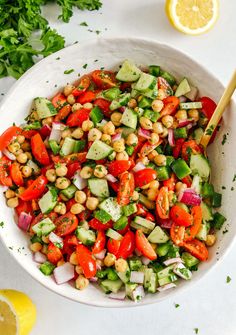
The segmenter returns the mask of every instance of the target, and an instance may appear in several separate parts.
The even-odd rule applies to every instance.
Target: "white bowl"
[[[157,42],[140,39],[112,38],[114,39],[99,39],[86,43],[73,45],[58,52],[39,62],[17,81],[3,101],[0,108],[1,121],[0,126],[0,134],[13,123],[21,124],[28,113],[33,98],[39,96],[50,97],[68,82],[74,82],[78,77],[78,73],[82,74],[101,67],[108,69],[117,69],[124,59],[132,59],[139,65],[158,64],[175,75],[178,79],[187,76],[193,84],[199,88],[201,96],[206,95],[218,101],[223,91],[223,87],[216,77],[195,61],[181,52],[171,47]],[[16,260],[29,274],[46,287],[59,294],[75,301],[91,305],[106,307],[128,307],[148,304],[161,301],[186,288],[190,289],[194,283],[198,281],[213,268],[228,250],[234,239],[236,228],[234,223],[235,211],[233,200],[234,193],[230,190],[233,185],[232,181],[236,168],[236,157],[235,153],[236,134],[236,130],[236,107],[232,101],[225,114],[218,136],[213,145],[209,146],[209,154],[212,166],[212,180],[217,191],[222,192],[222,186],[227,187],[223,192],[223,203],[221,211],[227,218],[227,228],[229,232],[225,234],[219,231],[216,244],[209,250],[210,256],[208,261],[200,265],[199,270],[194,273],[191,281],[181,281],[175,289],[152,295],[147,295],[139,304],[129,301],[118,301],[109,299],[102,292],[92,285],[83,291],[79,291],[69,284],[57,285],[53,278],[44,276],[38,269],[37,265],[32,259],[32,255],[28,247],[29,239],[15,224],[12,210],[6,207],[4,196],[0,193],[0,221],[5,223],[0,232],[2,241]],[[227,143],[223,146],[221,145],[222,137],[224,133],[229,133]],[[70,75],[64,74],[64,70],[75,69]],[[83,64],[87,64],[87,69],[83,68]]]

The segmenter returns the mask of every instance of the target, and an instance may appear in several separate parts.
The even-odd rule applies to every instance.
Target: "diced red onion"
[[[51,134],[50,132],[49,140],[54,140],[58,143],[60,142],[63,130],[65,129],[65,125],[61,123],[57,122],[53,122],[52,127]]]
[[[32,220],[32,216],[28,213],[24,212],[21,212],[18,219],[18,227],[24,231],[28,231],[30,224]]]
[[[112,139],[112,142],[116,141],[121,139],[121,133],[115,133],[117,134],[113,135],[111,139]]]
[[[143,286],[139,285],[139,287],[138,285],[134,291],[133,290],[132,297],[134,301],[138,301],[145,297],[145,294]]]
[[[137,256],[141,256],[142,254],[136,247],[135,251],[134,251]]]
[[[45,124],[39,131],[40,135],[44,138],[48,137],[51,133],[51,129],[52,130],[50,126],[47,124]]]
[[[137,172],[146,168],[146,166],[141,162],[139,162],[134,166],[133,171],[136,172]]]
[[[92,282],[97,282],[98,280],[98,278],[96,277],[91,277],[89,280]]]
[[[174,132],[172,128],[169,128],[168,131],[168,139],[169,145],[173,147],[174,146],[175,146]]]
[[[48,236],[50,241],[55,244],[56,243],[61,245],[62,247],[63,245],[63,239],[57,235],[53,232],[51,232]]]
[[[180,103],[186,102],[187,100],[188,99],[184,96],[180,96],[179,99]]]
[[[126,108],[123,106],[122,105],[119,109],[120,112],[123,113],[124,113],[124,112]]]
[[[169,229],[170,229],[173,223],[174,222],[170,219],[163,219],[159,224],[162,228]]]
[[[79,173],[79,171],[77,171],[74,176],[73,179],[73,183],[79,190],[83,190],[87,185],[87,180],[82,178]]]
[[[58,122],[54,122],[53,121],[52,126],[55,130],[61,130],[61,131],[65,130],[66,126],[65,124]]]
[[[164,264],[164,265],[168,266],[175,263],[183,263],[182,259],[179,257],[175,257],[177,258],[172,258],[167,260],[163,262]]]
[[[190,125],[192,126],[193,120],[194,119],[186,119],[184,120],[179,120],[178,127],[179,128],[180,128]]]
[[[190,125],[189,123],[186,127],[188,130],[192,128],[193,126],[192,122]]]
[[[94,254],[94,255],[97,259],[102,260],[105,258],[106,250],[105,248],[104,251],[103,249],[100,253]]]
[[[148,130],[142,129],[144,128],[139,128],[138,131],[138,135],[144,138],[149,139],[150,139],[151,135],[151,132]]]
[[[38,251],[39,252],[35,252],[33,255],[33,258],[35,262],[40,263],[44,263],[47,259],[47,257],[45,255]]]
[[[143,257],[142,255],[141,260],[144,265],[148,265],[151,261],[151,260],[144,256]]]
[[[131,271],[130,278],[130,282],[136,283],[143,284],[144,280],[144,272],[136,271]]]
[[[111,174],[107,174],[105,177],[108,181],[112,182],[116,182],[119,180],[116,178]]]
[[[176,263],[173,269],[173,272],[181,278],[187,280],[191,279],[192,275],[191,271],[185,267],[182,263],[178,262],[180,263]],[[186,273],[182,273],[181,269],[185,269],[184,272]]]
[[[172,288],[176,287],[176,284],[172,283],[168,283],[170,284],[167,284],[157,288],[158,291],[161,292]]]
[[[178,197],[178,201],[183,203],[187,205],[197,206],[201,204],[201,199],[200,195],[195,192],[196,191],[190,188],[188,188],[183,191],[180,192]]]
[[[69,281],[70,280],[74,278],[74,266],[68,262],[67,262],[62,265],[58,267],[55,268],[53,272],[55,280],[57,284],[62,284]]]
[[[118,300],[124,300],[126,295],[125,291],[120,291],[116,293],[111,293],[107,296],[111,299]]]
[[[100,271],[102,269],[101,265],[97,262],[96,263],[96,267],[97,271]]]
[[[12,161],[16,160],[16,156],[8,150],[6,149],[5,148],[2,152],[5,156],[11,160],[14,160]]]

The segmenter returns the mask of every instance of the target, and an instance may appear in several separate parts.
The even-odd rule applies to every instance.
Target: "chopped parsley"
[[[199,329],[198,328],[194,328],[195,334],[198,334],[199,333]]]
[[[231,277],[229,276],[227,276],[226,281],[226,283],[230,283],[231,281]]]
[[[225,134],[224,133],[223,138],[221,144],[224,145],[226,143],[227,139],[227,135]]]
[[[236,175],[235,173],[232,181],[234,181],[232,182],[236,181]]]
[[[224,186],[222,186],[222,189],[225,190],[227,188]]]
[[[66,70],[65,69],[64,74],[69,74],[75,71],[73,70],[75,69],[69,69],[71,70]]]
[[[231,191],[234,191],[234,187],[231,187]]]
[[[177,308],[181,306],[179,304],[175,304],[175,308]]]
[[[85,70],[87,68],[88,64],[85,64],[82,66]]]
[[[94,32],[98,35],[102,32],[98,30],[97,30]]]
[[[211,136],[214,130],[214,125],[211,125],[209,128],[208,130],[207,128],[206,135],[210,135]]]
[[[57,57],[56,60],[60,60],[60,57]]]
[[[80,26],[86,26],[87,28],[88,25],[85,21],[83,22],[82,23],[81,21]]]
[[[2,222],[4,221],[0,222],[0,227],[3,228],[4,226],[4,222]]]

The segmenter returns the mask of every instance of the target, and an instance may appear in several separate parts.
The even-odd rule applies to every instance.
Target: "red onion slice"
[[[136,172],[137,172],[146,168],[146,166],[141,162],[139,162],[134,166],[133,171]]]
[[[67,262],[62,265],[58,267],[55,268],[53,272],[55,280],[57,284],[62,284],[69,281],[70,280],[74,278],[74,266],[68,262]]]
[[[139,128],[138,131],[138,135],[144,138],[149,139],[150,139],[151,135],[151,132],[148,130],[142,129],[144,128]]]
[[[177,258],[172,258],[167,260],[163,262],[164,264],[164,265],[168,266],[175,263],[183,263],[183,260],[179,257],[175,257]]]
[[[180,96],[179,99],[180,103],[186,102],[187,100],[188,99],[184,96]]]
[[[106,250],[105,248],[104,251],[103,249],[100,253],[94,254],[94,255],[97,259],[102,260],[105,258]]]
[[[160,227],[168,229],[170,229],[173,223],[174,222],[170,219],[164,219],[159,223]]]
[[[107,174],[105,177],[108,181],[112,182],[116,182],[119,180],[116,178],[111,174]]]
[[[16,160],[16,156],[8,150],[6,149],[5,148],[2,152],[7,158],[13,161]]]
[[[18,219],[18,227],[24,231],[28,231],[30,224],[32,220],[32,216],[28,213],[24,212],[21,212]]]
[[[141,284],[143,284],[144,280],[144,272],[136,271],[131,271],[130,278],[130,282]]]
[[[161,292],[172,288],[176,287],[176,284],[172,283],[168,283],[170,284],[167,284],[157,288],[158,291]]]
[[[92,277],[88,280],[91,282],[97,282],[98,280],[98,278],[96,277]]]
[[[125,291],[120,291],[116,293],[111,293],[107,296],[111,299],[118,300],[122,300],[121,301],[125,299],[126,294]]]
[[[191,125],[192,128],[192,123],[195,121],[192,119],[186,119],[184,120],[179,120],[178,127],[179,128],[184,127],[190,125]]]
[[[126,112],[125,111],[126,107],[122,106],[119,108],[119,111],[122,113]]]
[[[145,295],[145,294],[143,286],[140,285],[133,291],[132,296],[132,297],[135,302],[139,301],[146,296]]]
[[[144,265],[148,265],[151,261],[151,260],[144,256],[143,257],[142,255],[141,260]]]
[[[168,139],[169,145],[173,147],[174,146],[175,146],[174,132],[173,129],[169,128],[168,131]]]
[[[187,205],[197,206],[201,204],[201,199],[200,195],[195,192],[195,190],[188,188],[181,192],[180,193],[178,197],[178,201],[186,204]]]
[[[83,190],[87,185],[87,180],[82,178],[79,173],[79,171],[77,171],[73,178],[73,183],[79,190]]]
[[[63,246],[63,239],[57,235],[53,232],[51,232],[48,236],[50,241],[54,244],[59,244],[62,248]]]
[[[45,262],[47,259],[47,257],[43,254],[40,252],[35,252],[33,255],[33,257],[34,261],[41,264]]]
[[[121,133],[115,133],[117,134],[113,135],[111,139],[112,139],[112,142],[116,141],[121,139]]]
[[[47,124],[45,124],[39,131],[40,135],[45,139],[47,137],[51,134],[51,130],[52,130],[50,126]]]

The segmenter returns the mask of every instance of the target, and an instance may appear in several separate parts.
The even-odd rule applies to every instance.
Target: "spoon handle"
[[[232,95],[233,95],[234,91],[236,88],[236,71],[234,71],[234,73],[223,94],[211,118],[207,126],[201,139],[200,144],[205,148],[206,148],[211,138],[211,137],[219,122],[226,107],[230,101]]]

